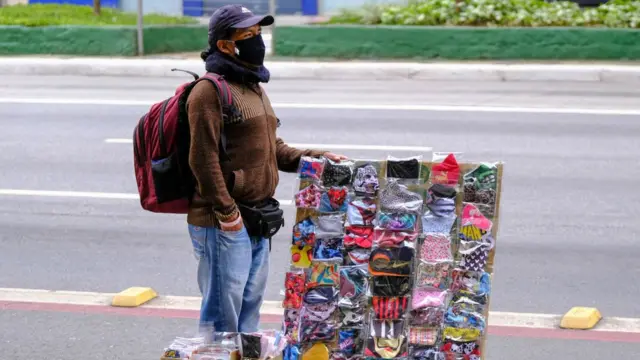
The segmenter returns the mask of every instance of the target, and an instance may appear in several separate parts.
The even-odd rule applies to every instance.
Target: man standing
[[[270,73],[264,66],[265,48],[260,27],[274,24],[273,16],[256,16],[242,5],[228,5],[218,9],[210,19],[208,40],[209,49],[201,54],[208,72],[224,76],[230,86],[234,104],[241,116],[223,118],[220,99],[213,85],[207,81],[201,81],[193,89],[187,98],[187,111],[191,137],[189,164],[196,180],[196,190],[188,216],[189,231],[198,261],[198,282],[203,298],[200,317],[201,324],[214,326],[216,332],[250,332],[258,330],[260,311],[269,272],[269,240],[263,236],[249,233],[247,226],[249,221],[243,209],[259,207],[274,196],[279,180],[278,171],[296,172],[301,156],[326,157],[337,162],[347,157],[317,150],[300,150],[288,146],[275,134],[279,123],[264,90],[259,84],[269,82]],[[226,150],[224,158],[220,153],[221,130],[225,132]]]

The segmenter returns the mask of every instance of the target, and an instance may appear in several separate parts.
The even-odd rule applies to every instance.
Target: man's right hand
[[[244,226],[242,217],[241,216],[239,212],[238,212],[236,217],[232,220],[225,222],[220,221],[220,226],[222,231],[227,232],[236,232],[242,230],[243,226]]]

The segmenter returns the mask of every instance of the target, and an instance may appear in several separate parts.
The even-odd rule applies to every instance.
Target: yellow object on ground
[[[141,305],[153,299],[158,296],[156,292],[152,289],[147,287],[132,287],[115,295],[112,302],[112,306],[121,307],[136,307]]]
[[[316,343],[312,347],[302,354],[302,360],[329,360],[329,351],[326,345],[322,343]]]
[[[575,329],[584,330],[593,328],[602,318],[601,314],[598,309],[594,308],[580,307],[574,307],[568,312],[564,315],[561,321],[560,327],[566,329]]]

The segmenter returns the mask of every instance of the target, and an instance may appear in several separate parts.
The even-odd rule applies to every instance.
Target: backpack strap
[[[223,76],[213,73],[206,73],[203,77],[199,78],[195,82],[206,80],[213,84],[217,91],[221,102],[222,116],[220,138],[220,155],[225,160],[230,160],[226,152],[227,144],[227,140],[224,131],[224,126],[233,105],[233,96],[230,88]]]

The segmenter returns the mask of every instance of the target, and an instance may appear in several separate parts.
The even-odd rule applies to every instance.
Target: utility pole
[[[101,14],[101,0],[93,0],[93,2],[94,14],[98,16]]]
[[[143,0],[138,0],[137,3],[137,33],[138,55],[143,57],[144,53],[144,47],[143,40],[144,42],[143,29],[144,26],[143,21]]]

